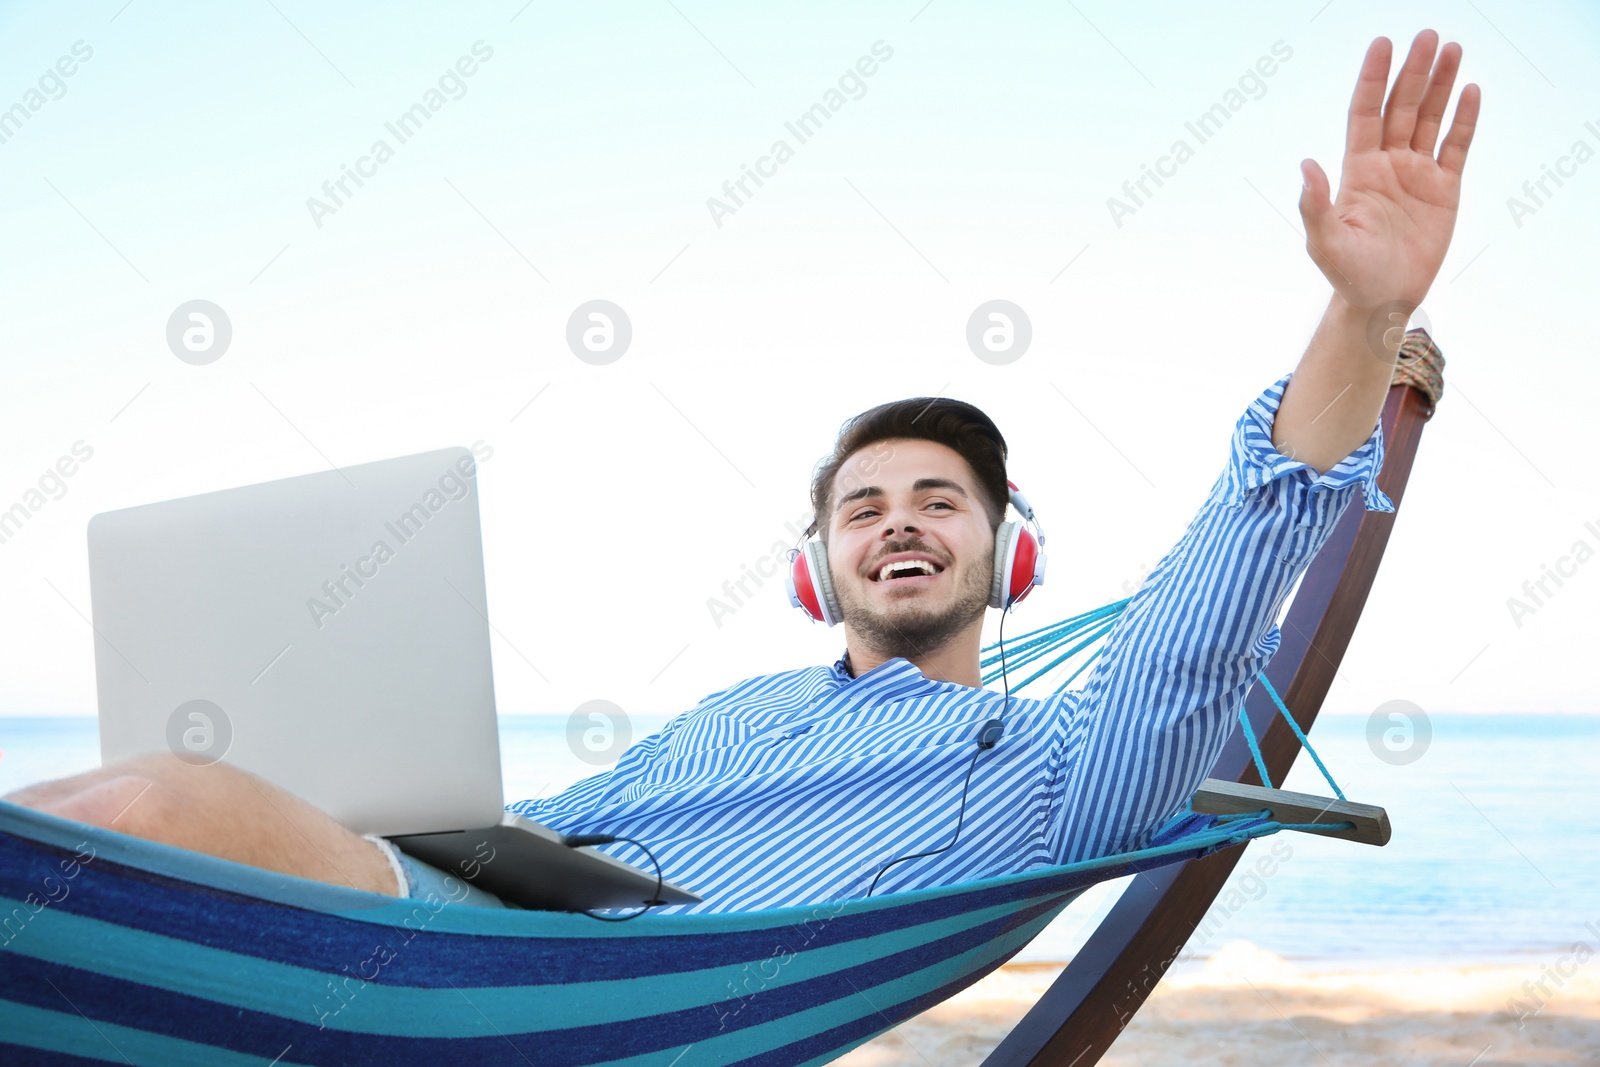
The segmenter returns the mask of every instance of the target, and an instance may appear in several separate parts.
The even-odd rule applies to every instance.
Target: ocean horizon
[[[1385,806],[1393,827],[1392,841],[1382,849],[1286,831],[1252,844],[1178,962],[1203,961],[1229,942],[1246,941],[1293,962],[1330,969],[1525,963],[1535,970],[1582,942],[1600,952],[1600,850],[1582,814],[1600,807],[1600,715],[1436,713],[1430,717],[1431,738],[1420,756],[1406,765],[1387,762],[1368,742],[1366,716],[1328,714],[1318,719],[1311,741],[1350,800]],[[98,729],[92,716],[0,716],[0,793],[99,766]],[[606,767],[587,763],[569,746],[567,714],[501,715],[500,740],[506,802],[552,794]],[[1112,904],[1126,879],[1089,890],[1015,958],[1021,963],[1070,959]],[[1301,757],[1283,787],[1301,792],[1332,795],[1310,759]],[[634,742],[663,727],[671,715],[631,715],[629,724]]]

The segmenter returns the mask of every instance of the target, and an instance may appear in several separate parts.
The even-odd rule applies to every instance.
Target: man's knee
[[[403,891],[383,849],[344,827],[316,807],[250,773],[222,763],[195,767],[165,751],[132,757],[74,778],[45,784],[30,796],[14,794],[9,799],[65,818],[247,864],[392,895]]]
[[[91,784],[85,788],[41,806],[41,810],[69,819],[140,836],[146,825],[145,816],[162,798],[151,799],[149,794],[158,788],[156,779],[136,774],[119,774]]]
[[[230,794],[254,793],[244,786],[249,774],[221,764],[199,767],[183,762],[169,752],[136,755],[78,775],[25,787],[5,799],[55,815],[132,835],[175,843],[193,838],[216,806],[231,807]]]

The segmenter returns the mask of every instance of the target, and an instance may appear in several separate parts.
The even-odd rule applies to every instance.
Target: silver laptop
[[[657,876],[600,853],[567,847],[561,834],[504,811],[475,466],[470,450],[451,448],[94,515],[88,534],[102,761],[168,748],[192,763],[229,762],[297,794],[355,831],[393,837],[404,850],[523,906],[570,909],[637,906],[656,892]],[[697,895],[664,883],[658,898],[667,903],[695,902]]]

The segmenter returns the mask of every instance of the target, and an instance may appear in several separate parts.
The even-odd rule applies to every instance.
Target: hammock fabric
[[[509,1064],[686,1067],[822,1064],[968,986],[1009,959],[1087,887],[1104,880],[1196,857],[1285,828],[1258,816],[1176,816],[1147,848],[1131,853],[941,888],[756,913],[644,916],[625,922],[600,922],[581,914],[491,909],[386,897],[249,867],[0,802],[0,1062],[36,1064]]]

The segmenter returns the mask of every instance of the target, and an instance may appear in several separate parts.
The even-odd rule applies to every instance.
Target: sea
[[[1393,837],[1383,848],[1287,831],[1252,843],[1179,962],[1197,966],[1225,945],[1243,940],[1296,964],[1327,970],[1522,963],[1535,973],[1581,944],[1600,954],[1600,715],[1437,714],[1428,719],[1429,737],[1417,731],[1401,763],[1363,716],[1323,715],[1311,740],[1348,799],[1386,808]],[[567,715],[507,715],[499,721],[506,800],[547,796],[605,768]],[[0,793],[99,766],[97,724],[93,717],[0,717]],[[1018,955],[1017,961],[1046,962],[1069,959],[1115,902],[1127,879],[1106,883],[1084,894]],[[611,754],[664,726],[670,716],[634,715],[619,727],[626,736],[605,738]],[[1332,791],[1303,754],[1282,787],[1326,797]]]

